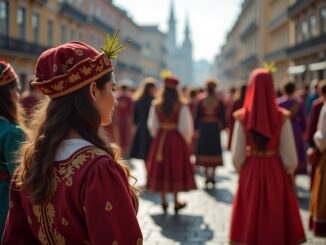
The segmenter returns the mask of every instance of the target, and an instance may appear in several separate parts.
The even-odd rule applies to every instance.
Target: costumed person
[[[196,165],[201,166],[205,168],[206,186],[210,183],[215,184],[215,170],[217,166],[223,166],[222,154],[222,150],[220,134],[221,130],[225,129],[226,127],[225,108],[222,100],[217,96],[215,92],[217,85],[217,80],[213,78],[206,81],[206,86],[207,94],[199,100],[195,122],[195,127],[197,132],[198,138],[196,153]]]
[[[119,148],[108,142],[108,138],[102,137],[99,131],[101,125],[109,124],[112,119],[112,111],[116,105],[115,90],[115,82],[111,58],[116,58],[118,53],[125,45],[118,45],[118,32],[111,38],[107,35],[106,44],[101,48],[104,52],[100,53],[92,47],[82,42],[73,41],[48,50],[42,53],[37,61],[35,79],[32,84],[37,87],[46,95],[50,97],[39,110],[35,112],[32,125],[33,130],[22,147],[21,164],[17,170],[10,191],[10,206],[2,243],[3,245],[16,244],[129,244],[142,244],[142,235],[136,216],[138,204],[137,191],[128,181],[131,177],[128,167],[120,162]],[[126,236],[126,226],[128,230]]]
[[[234,113],[236,119],[231,149],[233,163],[239,175],[238,189],[234,197],[230,233],[230,244],[279,245],[292,244],[299,244],[305,242],[305,235],[300,217],[298,205],[290,177],[296,169],[298,161],[293,133],[289,119],[289,112],[277,106],[271,73],[265,69],[255,69],[251,74],[243,108]]]
[[[179,82],[178,78],[170,74],[164,80],[164,87],[161,95],[154,101],[150,109],[148,121],[148,126],[150,133],[154,139],[151,146],[147,163],[147,190],[161,193],[161,202],[164,212],[168,209],[168,203],[166,194],[171,191],[174,195],[174,209],[176,213],[181,209],[186,207],[186,202],[178,200],[178,193],[184,191],[189,191],[196,188],[193,169],[190,160],[189,146],[193,135],[193,122],[189,108],[186,104],[183,103],[178,93],[177,86]]]
[[[318,99],[319,95],[317,91],[318,90],[318,86],[319,80],[317,79],[315,79],[311,81],[310,86],[310,90],[308,95],[306,99],[306,114],[309,115],[310,113],[311,107],[314,100]]]
[[[310,186],[312,190],[312,188],[315,174],[316,165],[317,167],[319,153],[314,141],[313,137],[315,133],[317,130],[317,126],[320,113],[322,108],[324,104],[325,99],[321,92],[326,89],[326,80],[322,80],[318,85],[318,88],[319,98],[314,101],[313,101],[310,114],[309,115],[307,122],[306,139],[308,144],[307,155],[307,160],[311,166],[310,175]]]
[[[27,122],[28,123],[31,117],[31,115],[36,108],[37,106],[43,98],[43,95],[41,91],[35,87],[34,88],[31,84],[32,80],[28,83],[28,89],[22,93],[20,100],[20,102],[23,107],[24,108]]]
[[[135,93],[134,98],[133,123],[136,128],[135,134],[132,142],[129,157],[130,158],[142,159],[146,163],[148,156],[149,151],[152,141],[147,125],[147,123],[150,107],[155,95],[156,89],[156,83],[157,83],[156,79],[151,77],[146,77],[139,88]]]
[[[284,96],[277,98],[278,106],[287,109],[290,113],[290,120],[292,127],[294,135],[296,145],[296,149],[298,158],[298,166],[294,174],[307,174],[307,170],[305,150],[304,141],[304,134],[306,127],[306,119],[304,105],[301,100],[301,99],[295,96],[295,84],[292,80],[286,79],[282,81],[282,89]]]
[[[244,84],[240,86],[236,94],[236,98],[234,101],[234,102],[227,113],[227,118],[229,130],[228,141],[227,149],[230,150],[231,148],[232,137],[233,133],[233,129],[235,120],[233,116],[233,113],[241,108],[242,108],[244,102],[247,86],[248,85]]]
[[[0,60],[0,240],[3,233],[5,221],[6,220],[9,204],[9,188],[11,179],[17,166],[17,157],[16,155],[24,138],[24,123],[21,109],[18,104],[19,94],[19,87],[18,76],[10,64]]]
[[[311,213],[310,222],[310,227],[313,231],[316,236],[322,237],[326,238],[326,103],[325,101],[319,117],[316,134],[315,132],[314,136],[314,140],[317,147],[320,153],[316,167],[311,197],[310,206],[310,215]],[[323,86],[321,94],[326,102],[326,87],[326,86]]]
[[[128,155],[130,143],[130,138],[132,126],[133,105],[133,101],[130,93],[128,84],[126,82],[122,81],[118,89],[118,95],[117,97],[118,105],[115,111],[114,119],[113,119],[115,139],[121,147],[124,158]]]

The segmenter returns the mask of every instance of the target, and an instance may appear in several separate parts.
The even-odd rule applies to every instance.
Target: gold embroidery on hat
[[[81,72],[82,73],[86,76],[90,74],[91,72],[91,68],[89,67],[84,66],[80,69],[79,69]]]
[[[63,216],[62,218],[62,225],[67,226],[69,225],[69,223]]]
[[[57,65],[55,63],[53,66],[53,72],[55,73],[57,70]]]
[[[80,79],[81,78],[79,72],[75,73],[72,73],[69,77],[69,83],[74,83]]]
[[[75,51],[78,56],[82,56],[83,55],[83,51],[79,49],[76,49]]]
[[[112,204],[109,202],[107,202],[106,205],[105,210],[107,211],[111,211],[113,208]]]
[[[118,245],[118,242],[117,241],[113,241],[112,245]]]
[[[56,84],[52,85],[51,88],[56,91],[62,91],[64,88],[64,81],[62,80],[60,81]]]

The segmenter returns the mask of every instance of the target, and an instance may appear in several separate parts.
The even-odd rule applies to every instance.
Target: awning
[[[287,69],[288,74],[292,75],[296,75],[304,73],[306,70],[306,66],[304,65],[300,65],[296,66],[292,66]]]
[[[324,61],[322,62],[314,63],[309,65],[308,67],[310,71],[312,71],[325,70],[326,68],[326,61]]]

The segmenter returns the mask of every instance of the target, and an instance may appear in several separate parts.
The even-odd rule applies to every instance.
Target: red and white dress
[[[188,191],[196,188],[193,169],[190,160],[190,154],[189,145],[191,141],[193,133],[193,120],[188,106],[184,105],[176,105],[172,115],[168,118],[164,116],[159,106],[152,106],[149,113],[148,126],[153,139],[148,158],[147,167],[148,176],[147,181],[147,189],[156,192],[171,192]]]

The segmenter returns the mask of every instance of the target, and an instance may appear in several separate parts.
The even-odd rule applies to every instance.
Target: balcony
[[[124,63],[126,62],[118,61],[117,64],[117,69],[129,70],[129,71],[138,73],[142,73],[143,70],[139,67],[135,65],[131,65]]]
[[[258,29],[258,25],[257,21],[253,20],[246,29],[242,32],[240,36],[242,41],[243,41],[251,35],[252,33]]]
[[[256,54],[253,54],[249,56],[241,61],[241,65],[243,66],[254,67],[258,64],[258,58]]]
[[[225,56],[223,57],[227,59],[233,57],[234,57],[234,56],[236,53],[236,49],[235,48],[231,48],[231,49],[225,52],[223,56]]]
[[[77,21],[85,23],[87,20],[87,16],[81,11],[76,8],[72,5],[68,3],[64,2],[59,5],[59,12],[62,14],[72,18],[76,20]]]
[[[122,42],[125,42],[129,40],[130,40],[129,44],[128,45],[138,50],[141,50],[142,47],[143,46],[131,38],[127,38]]]
[[[114,32],[114,31],[113,27],[112,27],[105,23],[101,20],[99,19],[95,16],[93,16],[89,21],[89,23],[93,24],[104,31],[105,33],[109,33],[111,36]]]
[[[326,47],[326,33],[322,34],[322,35],[306,41],[302,43],[295,46],[291,47],[287,49],[287,54],[288,52],[289,56],[295,56],[300,53],[305,52],[312,52],[315,50],[321,50],[321,46],[325,45]]]
[[[47,3],[49,1],[47,0],[31,0],[31,3],[35,3],[39,5],[43,5]]]
[[[279,59],[286,58],[288,54],[288,48],[281,48],[277,50],[266,55],[265,58],[268,61],[274,61]]]
[[[285,11],[275,18],[269,22],[269,27],[271,31],[274,31],[275,30],[284,24],[288,21],[288,13],[285,9]]]
[[[309,5],[311,5],[314,0],[298,0],[288,8],[288,13],[290,17],[293,17],[299,13],[301,13],[304,9],[305,8]]]
[[[7,51],[18,52],[35,56],[35,57],[39,56],[42,52],[49,48],[38,44],[34,43],[30,43],[23,40],[11,38],[12,37],[0,35],[0,50]]]

